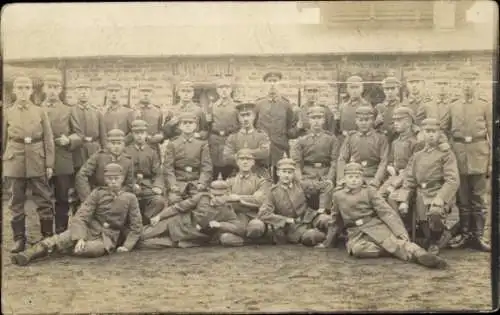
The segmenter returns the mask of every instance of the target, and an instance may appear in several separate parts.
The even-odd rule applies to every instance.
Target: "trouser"
[[[229,165],[225,165],[227,166],[213,166],[213,180],[216,181],[219,175],[220,174],[224,180],[231,176],[234,170],[234,167]]]
[[[11,197],[10,206],[12,214],[11,225],[12,227],[14,240],[26,240],[26,220],[25,203],[27,199],[26,193],[28,186],[31,188],[33,202],[35,203],[41,226],[41,232],[44,237],[53,235],[53,217],[54,217],[51,197],[52,195],[49,184],[46,178],[42,176],[43,177],[19,178],[10,178],[12,190]]]
[[[143,223],[145,225],[149,225],[150,219],[160,213],[166,205],[164,198],[160,195],[149,195],[147,196],[138,196],[139,207],[141,212]]]
[[[66,253],[74,248],[76,241],[73,241],[69,230],[67,230],[62,233],[57,234],[49,238],[42,240],[41,243],[49,249],[49,251],[55,250],[61,253]],[[82,252],[78,253],[72,253],[75,255],[85,257],[99,257],[108,254],[103,241],[101,239],[86,240],[85,246]]]
[[[477,174],[473,175],[460,175],[460,185],[457,196],[457,204],[459,208],[459,212],[461,231],[465,234],[470,233],[480,238],[484,232],[485,216],[486,202],[485,198],[487,187],[487,181],[486,174]]]
[[[70,174],[71,175],[61,175],[53,176],[50,180],[51,185],[53,186],[55,199],[55,233],[61,233],[66,230],[68,226],[69,210],[69,196],[70,190],[74,185],[74,175]]]

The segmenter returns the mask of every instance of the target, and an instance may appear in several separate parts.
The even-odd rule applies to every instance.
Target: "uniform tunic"
[[[356,119],[356,108],[363,106],[373,106],[363,98],[355,99],[350,98],[345,102],[340,105],[338,110],[339,130],[341,134],[343,134],[353,130],[357,130]]]
[[[106,133],[113,129],[121,129],[130,139],[131,126],[134,119],[134,111],[130,108],[124,106],[118,105],[120,106],[108,107],[106,110],[104,116],[104,120],[106,128]]]
[[[420,115],[423,119],[428,118],[434,118],[440,120],[440,128],[449,139],[451,124],[450,113],[450,109],[451,103],[455,100],[450,97],[445,97],[444,99],[440,98],[437,98],[431,101],[423,103],[421,109],[422,113]]]
[[[428,106],[424,104],[429,102],[431,101],[430,97],[419,94],[420,95],[410,95],[405,99],[403,101],[401,105],[401,106],[405,106],[411,108],[415,114],[415,122],[417,126],[420,126],[425,117],[423,106],[427,107]]]
[[[389,141],[391,141],[395,138],[395,134],[393,122],[393,114],[395,109],[401,106],[400,101],[396,99],[391,101],[386,100],[381,103],[376,105],[375,110],[376,108],[377,116],[375,122],[375,127],[387,136]]]
[[[208,139],[211,154],[212,162],[215,167],[221,167],[226,165],[223,156],[223,152],[226,140],[229,135],[239,130],[238,112],[235,108],[235,104],[232,99],[225,101],[219,99],[213,104],[212,111],[211,133]]]

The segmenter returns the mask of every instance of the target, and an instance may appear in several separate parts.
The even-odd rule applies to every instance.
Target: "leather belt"
[[[328,167],[330,166],[330,162],[324,163],[318,162],[314,163],[316,162],[304,162],[304,165],[311,166],[315,168],[319,168]]]
[[[33,144],[38,143],[43,141],[43,139],[42,138],[38,138],[34,139],[30,137],[27,137],[23,138],[12,138],[8,139],[11,140],[17,143],[28,144]]]
[[[453,141],[455,142],[464,143],[471,143],[476,142],[488,140],[486,138],[486,136],[482,136],[476,137],[466,136],[468,137],[453,137]]]
[[[436,180],[427,182],[419,183],[419,187],[423,189],[428,189],[443,185],[444,181],[442,180]]]
[[[375,215],[377,214],[373,213],[370,215],[366,216],[353,220],[345,221],[344,224],[345,228],[359,227],[370,221],[373,218],[377,216]]]

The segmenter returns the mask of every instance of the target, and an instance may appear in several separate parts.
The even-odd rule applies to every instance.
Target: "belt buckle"
[[[32,138],[30,137],[25,137],[24,140],[25,145],[26,144],[30,144],[32,142]]]
[[[367,166],[367,161],[362,161],[361,164],[363,166]]]
[[[464,138],[465,142],[467,143],[471,143],[472,141],[472,137],[468,136]]]
[[[110,227],[109,223],[105,222],[103,224],[104,229],[105,228],[109,228]]]
[[[427,187],[427,183],[422,183],[421,186],[421,188],[425,189]]]
[[[186,166],[185,169],[186,172],[192,172],[192,167],[188,166]]]
[[[222,136],[226,135],[225,134],[225,132],[223,131],[219,131],[219,135]]]
[[[85,141],[87,142],[91,142],[92,141],[92,137],[85,137]]]
[[[143,178],[143,174],[141,173],[137,173],[137,178],[140,180],[144,179]]]
[[[363,220],[361,219],[359,219],[355,221],[355,225],[357,226],[361,226],[363,224]]]
[[[314,167],[317,168],[321,168],[322,167],[322,163],[314,163]]]
[[[348,135],[347,131],[343,130],[345,131],[342,131],[343,136],[347,136]]]

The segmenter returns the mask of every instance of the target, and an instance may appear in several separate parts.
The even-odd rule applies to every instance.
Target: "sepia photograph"
[[[378,1],[348,1],[12,3],[2,7],[0,37],[2,69],[2,192],[1,305],[3,314],[230,313],[491,311],[498,307],[498,258],[499,226],[497,197],[499,160],[493,136],[499,134],[495,106],[498,24],[498,3],[485,0],[382,0]]]

